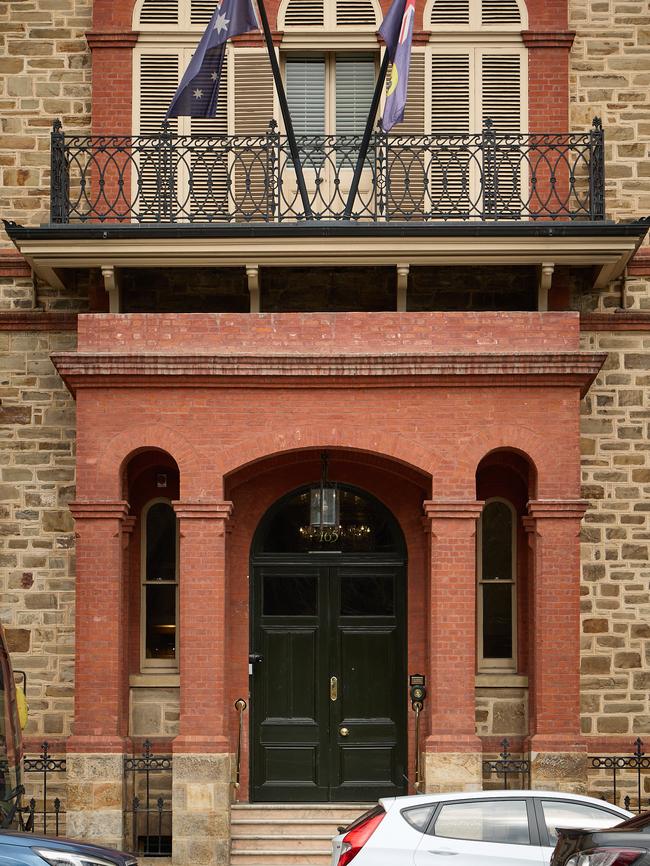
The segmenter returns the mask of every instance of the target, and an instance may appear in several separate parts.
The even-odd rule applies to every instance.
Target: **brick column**
[[[173,862],[180,864],[191,862],[214,866],[228,862],[231,765],[225,687],[227,657],[226,630],[226,525],[232,511],[231,502],[174,502],[174,507],[180,522],[180,620],[179,624],[180,700],[179,734],[173,743]]]
[[[122,845],[123,758],[127,743],[128,721],[127,646],[126,640],[128,620],[127,599],[124,583],[124,535],[131,530],[131,521],[127,517],[128,505],[125,501],[105,502],[80,501],[69,505],[76,523],[75,711],[73,734],[67,741],[67,832],[69,836],[116,847]]]
[[[527,747],[530,751],[532,784],[536,787],[586,793],[587,773],[586,748],[580,739],[580,525],[588,504],[581,500],[544,500],[530,502],[528,506],[529,516],[525,521],[531,549],[532,571],[529,638],[530,730]]]
[[[480,501],[428,502],[424,503],[429,543],[428,651],[429,663],[427,676],[428,694],[426,706],[428,726],[428,734],[425,745],[425,780],[427,792],[454,790],[481,790],[481,745],[475,728],[476,620],[476,525],[484,504]]]

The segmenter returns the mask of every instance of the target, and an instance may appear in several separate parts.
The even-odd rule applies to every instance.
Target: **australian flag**
[[[259,28],[257,17],[251,0],[221,0],[215,10],[167,111],[167,117],[189,116],[199,118],[215,117],[218,94],[227,40],[232,37]]]
[[[378,32],[386,44],[389,58],[392,63],[389,87],[382,120],[382,128],[386,133],[396,124],[403,120],[406,105],[412,41],[415,16],[415,0],[394,0]]]

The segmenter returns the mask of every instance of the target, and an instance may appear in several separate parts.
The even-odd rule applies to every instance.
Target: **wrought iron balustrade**
[[[159,134],[135,136],[86,136],[64,133],[58,120],[52,131],[51,223],[108,222],[216,223],[297,221],[304,217],[287,139],[277,131],[273,120],[265,134],[226,136],[177,136],[164,124]],[[364,221],[515,220],[604,220],[604,134],[598,118],[590,131],[582,133],[498,134],[488,120],[480,134],[387,135],[379,131],[373,135],[352,217]],[[359,136],[301,136],[298,141],[314,220],[342,220],[361,140]]]

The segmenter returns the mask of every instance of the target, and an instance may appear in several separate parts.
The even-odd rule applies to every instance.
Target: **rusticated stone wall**
[[[569,26],[578,32],[571,54],[570,81],[570,128],[575,129],[588,128],[594,116],[601,116],[606,132],[606,199],[608,215],[615,219],[629,219],[650,214],[650,71],[650,12],[646,0],[632,0],[624,3],[593,0],[571,0]],[[644,308],[650,308],[649,298]]]
[[[53,119],[60,117],[66,129],[77,132],[87,132],[90,125],[90,56],[85,37],[92,24],[92,0],[23,0],[23,2],[0,2],[0,213],[3,218],[25,224],[46,223],[49,210],[49,134]],[[0,231],[0,248],[9,246],[6,236]]]
[[[582,495],[592,502],[582,529],[582,730],[587,735],[630,735],[630,747],[635,736],[650,736],[650,336],[650,331],[602,331],[583,334],[583,347],[592,351],[607,351],[608,359],[582,406]]]

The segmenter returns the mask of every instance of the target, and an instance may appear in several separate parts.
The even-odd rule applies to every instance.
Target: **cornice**
[[[19,331],[23,332],[44,331],[77,331],[77,313],[70,313],[35,311],[8,311],[0,313],[0,331]]]
[[[572,30],[528,30],[520,32],[524,44],[528,49],[549,48],[559,48],[569,51],[571,48],[575,39],[576,31]]]
[[[529,515],[533,520],[548,519],[582,519],[589,507],[589,503],[587,500],[577,499],[575,500],[531,500],[528,504],[528,509]]]
[[[582,313],[580,319],[580,325],[581,331],[650,331],[650,312],[616,310],[610,313]]]
[[[23,256],[10,250],[8,251],[0,250],[0,276],[5,277],[31,277],[32,273],[31,267],[26,261]]]
[[[555,352],[551,353],[497,353],[342,355],[202,355],[75,353],[59,353],[51,356],[56,367],[73,394],[78,388],[147,387],[286,387],[288,379],[293,387],[333,387],[340,383],[343,387],[400,387],[406,383],[432,387],[481,385],[500,386],[546,386],[575,387],[585,394],[607,357],[605,353]]]
[[[425,518],[429,520],[442,519],[464,519],[477,521],[480,516],[485,503],[481,501],[470,500],[466,501],[460,500],[430,500],[423,503]]]
[[[633,259],[630,262],[627,269],[628,276],[650,276],[650,253],[646,252],[641,253],[637,253]]]

